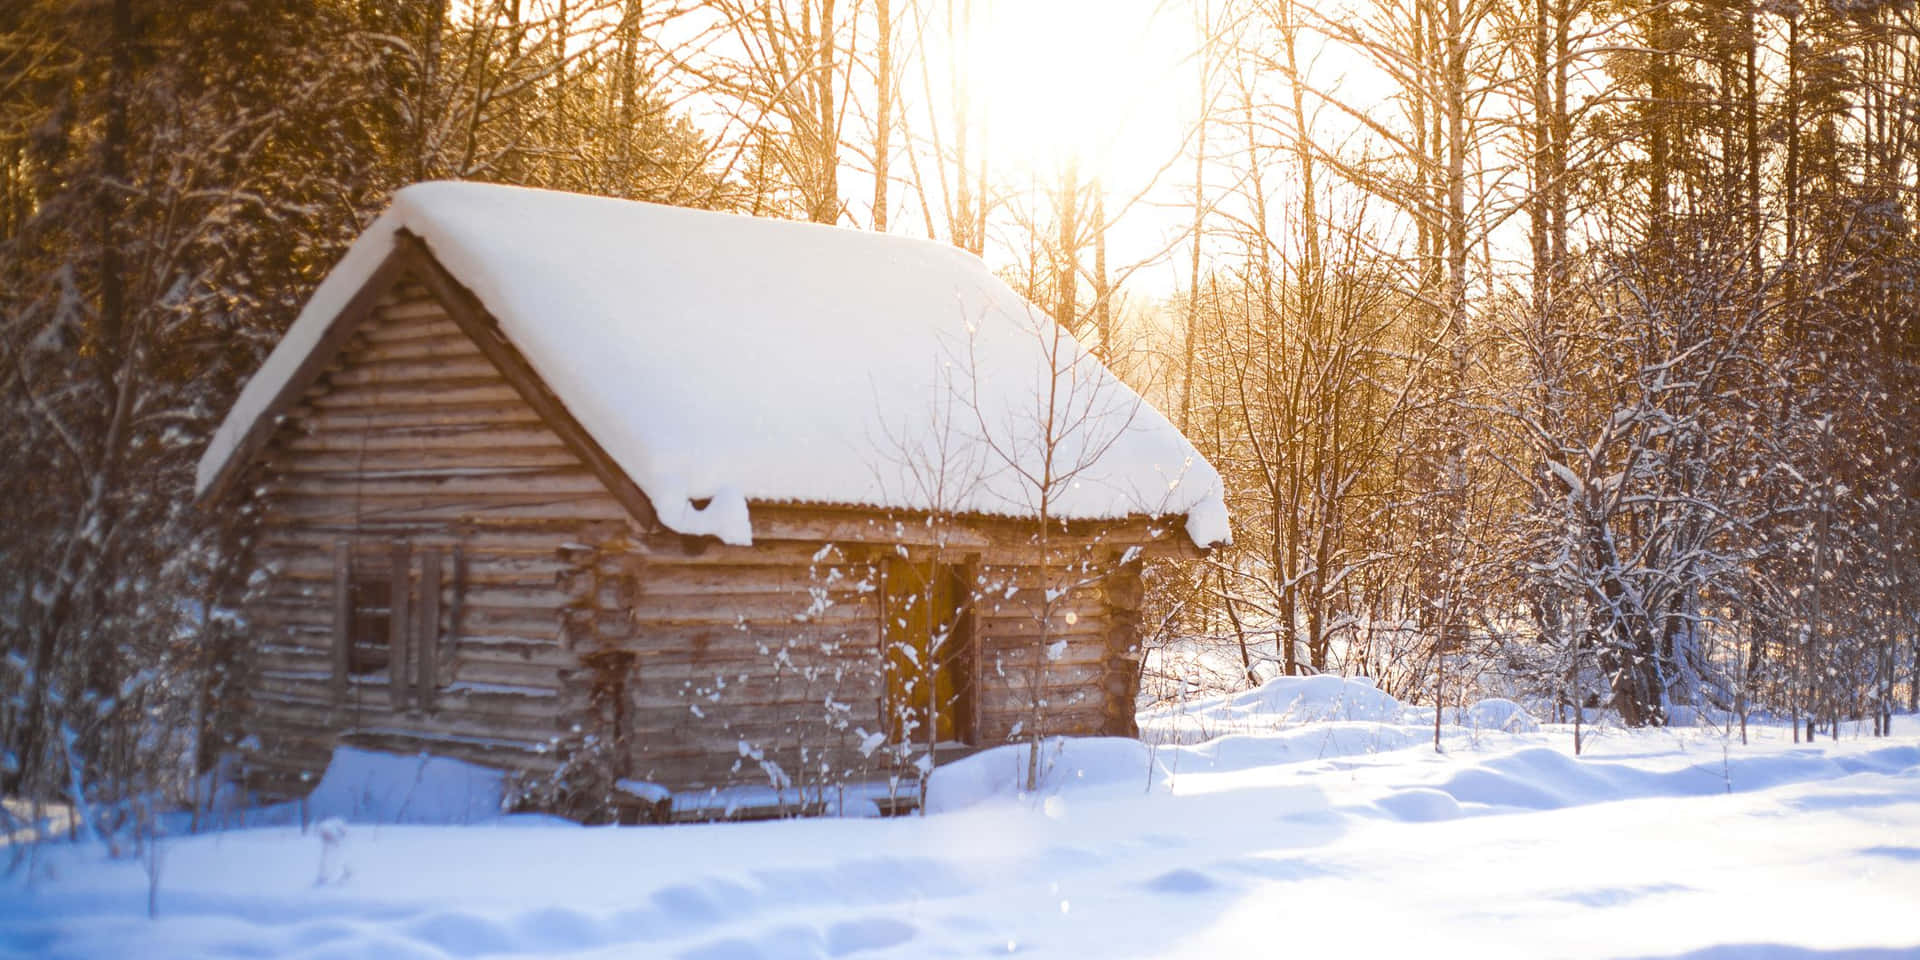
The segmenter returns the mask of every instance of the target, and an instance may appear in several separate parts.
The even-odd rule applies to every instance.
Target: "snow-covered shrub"
[[[611,741],[596,735],[577,732],[556,742],[555,751],[561,762],[551,771],[543,774],[521,773],[510,775],[503,785],[498,809],[504,812],[534,812],[555,814],[585,824],[613,823],[619,816],[615,746]]]

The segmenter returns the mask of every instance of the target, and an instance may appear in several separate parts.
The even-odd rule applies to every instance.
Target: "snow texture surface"
[[[1325,675],[1317,676],[1272,678],[1251,691],[1205,698],[1145,712],[1138,718],[1143,739],[1194,744],[1232,733],[1280,730],[1314,722],[1351,722],[1392,725],[1402,723],[1405,707],[1395,698],[1377,689],[1369,679]]]
[[[1392,707],[1352,681],[1286,683],[1233,702],[1242,731],[1187,745],[1109,739],[1050,741],[1043,745],[1040,785],[1024,792],[1026,745],[1007,745],[940,769],[931,801],[945,812],[897,819],[817,819],[675,827],[583,828],[544,818],[504,817],[462,827],[394,824],[418,803],[397,804],[398,787],[419,780],[451,818],[486,797],[471,768],[424,766],[418,760],[346,753],[322,786],[322,794],[384,798],[308,829],[285,823],[162,839],[156,875],[145,860],[108,858],[99,845],[55,843],[0,879],[0,958],[1572,957],[1908,958],[1920,956],[1920,731],[1914,717],[1895,717],[1893,737],[1871,740],[1850,726],[1839,741],[1793,744],[1785,728],[1755,725],[1753,745],[1712,727],[1639,731],[1593,728],[1583,757],[1570,755],[1570,730],[1550,725],[1531,732],[1443,727],[1445,753],[1435,753],[1430,729],[1396,722]],[[1505,706],[1478,711],[1531,730]],[[1282,723],[1280,713],[1332,718]]]
[[[502,808],[503,774],[499,771],[448,758],[425,755],[406,756],[339,746],[320,782],[309,795],[307,815],[312,819],[337,818],[348,823],[464,824],[497,819]]]
[[[1039,501],[1039,464],[1050,446],[1056,463],[1083,467],[1048,491],[1052,516],[1071,520],[1184,515],[1188,534],[1201,547],[1229,541],[1220,477],[1175,427],[968,253],[917,239],[523,188],[440,182],[405,187],[334,268],[241,396],[199,462],[198,485],[203,492],[336,315],[393,248],[398,230],[418,234],[445,269],[473,292],[568,410],[649,497],[667,528],[741,544],[752,542],[749,502],[805,502],[1032,516]]]

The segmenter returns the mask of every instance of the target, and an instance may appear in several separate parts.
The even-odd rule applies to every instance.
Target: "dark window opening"
[[[356,573],[351,584],[352,610],[348,664],[349,673],[354,676],[366,676],[386,671],[390,665],[392,617],[392,583],[385,575],[377,577]]]

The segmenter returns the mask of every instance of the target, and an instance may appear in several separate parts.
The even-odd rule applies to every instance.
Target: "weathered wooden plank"
[[[391,546],[390,566],[389,669],[389,692],[393,709],[397,712],[408,708],[410,688],[409,663],[415,625],[410,617],[411,579],[410,544],[402,539]]]
[[[1110,608],[1099,602],[1072,603],[1062,600],[1054,605],[1051,616],[1043,619],[1037,610],[1030,613],[1024,610],[1003,608],[997,610],[975,608],[980,629],[994,635],[1036,636],[1042,624],[1049,626],[1047,632],[1068,635],[1105,634],[1112,615]]]
[[[468,620],[468,626],[530,626],[547,630],[559,621],[559,611],[569,597],[549,586],[526,585],[468,589],[463,594],[467,615],[480,616],[480,620]],[[290,590],[290,581],[276,580],[249,608],[266,615],[260,619],[276,626],[330,626],[330,591],[322,586]]]
[[[567,687],[560,675],[562,670],[572,668],[573,664],[524,661],[513,659],[477,659],[469,650],[461,650],[449,668],[453,684],[469,684],[514,687],[540,688],[557,691]]]
[[[694,668],[683,677],[650,676],[634,687],[634,702],[642,706],[668,708],[678,705],[697,705],[712,715],[734,721],[748,708],[782,705],[784,709],[825,710],[828,697],[842,703],[852,703],[849,699],[877,692],[870,671],[854,671],[836,680],[832,673],[811,677],[795,669],[776,674],[769,669]]]
[[[720,654],[724,651],[741,651],[743,656],[764,647],[771,651],[787,649],[810,651],[829,646],[847,651],[847,655],[865,655],[877,650],[878,622],[869,619],[838,623],[782,623],[741,625],[731,622],[688,625],[640,624],[634,634],[622,642],[621,648],[639,652],[643,666],[657,659],[667,661]]]
[[[761,673],[771,671],[782,649],[776,645],[768,645],[766,654],[753,647],[710,648],[701,650],[669,649],[639,651],[651,682],[720,673],[734,675],[743,672]],[[783,669],[791,676],[804,668],[840,672],[847,676],[881,676],[882,662],[873,643],[845,644],[836,649],[784,647],[790,664]]]
[[[291,432],[279,446],[281,450],[299,452],[303,460],[311,454],[400,455],[416,452],[431,456],[468,456],[496,449],[525,451],[529,453],[567,449],[548,432],[528,426],[490,422],[474,422],[444,426],[415,427],[376,431],[341,429]]]
[[[600,495],[497,494],[484,497],[387,497],[370,495],[353,499],[273,497],[262,510],[263,522],[315,527],[330,526],[349,531],[384,523],[409,524],[424,530],[444,529],[447,525],[492,520],[506,524],[543,519],[579,524],[625,519],[620,505]]]
[[[376,312],[377,322],[369,325],[363,333],[367,340],[378,343],[389,343],[429,337],[443,337],[464,336],[439,303],[429,298],[421,300],[410,299],[402,303],[384,307]]]
[[[271,670],[317,672],[331,674],[336,656],[333,645],[315,646],[300,646],[281,643],[268,644],[262,643],[255,646],[251,654],[251,665],[258,670]]]
[[[554,638],[537,638],[477,633],[468,622],[467,629],[454,645],[454,650],[461,662],[502,662],[525,663],[557,667],[571,665],[576,661],[575,655],[560,648]]]
[[[477,355],[477,350],[434,304],[433,318],[413,321],[411,326],[389,326],[382,330],[368,330],[354,349],[343,354],[349,361],[366,360],[382,361],[469,355]]]
[[[507,405],[519,399],[513,387],[496,377],[441,380],[428,389],[401,384],[387,384],[347,390],[332,390],[318,387],[303,399],[305,406],[335,414],[367,413],[384,413],[411,408],[438,409],[443,404],[484,404]]]
[[[430,715],[390,711],[383,706],[348,708],[346,724],[337,727],[341,736],[351,736],[358,730],[375,726],[409,733],[422,737],[464,737],[542,743],[563,732],[562,722],[550,710],[534,708],[554,705],[554,698],[520,698],[514,706],[489,704],[487,710],[469,706],[466,697],[444,697],[441,708]],[[259,697],[257,711],[286,722],[323,726],[339,723],[342,715],[329,705],[267,694]]]
[[[325,410],[307,406],[296,407],[288,411],[291,433],[295,431],[311,435],[331,432],[354,437],[370,431],[369,436],[387,435],[404,436],[413,431],[469,426],[529,427],[540,422],[538,414],[519,403],[499,403],[495,402],[459,403],[446,402],[431,406],[404,408],[393,407],[352,410]]]
[[[463,644],[485,643],[489,638],[498,639],[512,638],[517,641],[551,644],[556,643],[561,626],[561,611],[546,609],[512,609],[478,606],[467,603],[463,605]]]
[[[855,595],[874,590],[874,580],[869,570],[821,565],[777,564],[744,564],[723,566],[663,563],[650,563],[637,570],[634,577],[635,586],[641,595],[708,596],[748,593],[760,593],[806,596],[810,590],[824,590],[834,595]]]
[[[447,355],[399,359],[370,355],[355,356],[341,369],[328,377],[331,392],[342,394],[358,392],[355,388],[374,387],[385,389],[398,385],[412,386],[423,390],[484,381],[505,383],[485,356],[475,350]]]
[[[1010,673],[1030,671],[1038,663],[1043,663],[1049,668],[1070,666],[1104,669],[1108,656],[1104,645],[1087,642],[1069,642],[1054,656],[1048,649],[1038,649],[1031,643],[1016,646],[1010,645],[984,651],[982,659]]]
[[[351,647],[351,627],[353,616],[350,574],[351,562],[351,544],[347,539],[336,540],[332,561],[333,625],[331,662],[333,699],[338,700],[344,696],[349,670],[349,654]]]
[[[490,553],[476,547],[471,540],[460,543],[465,555],[465,574],[463,581],[470,587],[522,584],[553,586],[557,574],[570,569],[570,565],[553,558],[549,552],[529,553]],[[276,542],[267,542],[256,549],[256,556],[277,566],[274,577],[289,581],[323,580],[331,576],[332,569],[327,558],[314,555],[312,551]],[[421,542],[421,546],[439,546],[430,542]]]
[[[354,476],[389,480],[395,475],[428,475],[436,473],[463,473],[474,476],[520,475],[534,469],[557,472],[567,467],[587,476],[585,467],[568,451],[557,444],[521,446],[506,443],[492,433],[464,437],[460,445],[428,444],[430,437],[418,435],[399,439],[381,448],[343,443],[333,450],[299,449],[277,459],[271,468],[280,474],[315,475],[342,480]]]
[[[434,300],[426,289],[416,283],[406,283],[395,288],[390,299],[380,304],[375,316],[383,323],[391,323],[445,317],[444,308]]]
[[[633,621],[642,631],[654,626],[686,626],[704,624],[729,624],[739,622],[774,624],[795,623],[838,623],[870,619],[875,615],[869,602],[838,602],[817,610],[809,597],[762,594],[741,594],[720,599],[705,597],[647,596],[638,597],[629,611]]]
[[[469,472],[423,473],[412,477],[378,476],[357,476],[350,473],[283,473],[264,487],[271,495],[288,499],[359,500],[370,498],[487,498],[497,496],[521,497],[536,496],[589,500],[606,496],[598,480],[589,473],[570,467],[527,469],[508,475],[479,475]]]
[[[421,554],[420,601],[415,624],[417,657],[414,693],[415,702],[423,709],[431,711],[435,708],[435,693],[439,684],[438,658],[441,618],[441,578],[442,554],[437,550],[427,550]]]
[[[1104,665],[1096,662],[1067,663],[1063,662],[1049,662],[1043,672],[1036,673],[1030,665],[1010,662],[1008,658],[988,655],[983,669],[986,675],[985,689],[978,691],[983,700],[998,690],[1019,690],[1023,696],[1032,689],[1053,690],[1098,689],[1105,675]]]
[[[730,762],[740,757],[736,744],[743,739],[769,751],[795,748],[804,740],[817,747],[857,747],[863,735],[854,732],[857,727],[873,731],[880,721],[872,707],[852,715],[824,712],[815,705],[813,710],[799,709],[789,705],[753,705],[723,719],[715,715],[702,716],[685,710],[675,712],[641,711],[635,718],[645,720],[636,747],[656,758],[675,755],[690,757],[712,749],[716,759]]]
[[[421,538],[422,543],[461,544],[464,549],[484,560],[517,563],[525,559],[558,565],[553,548],[579,532],[577,524],[569,521],[533,520],[518,523],[507,521],[441,528],[431,536]],[[305,527],[263,525],[259,531],[259,550],[271,550],[275,559],[306,555],[314,551],[329,552],[337,534]]]
[[[496,516],[471,517],[418,530],[414,535],[422,543],[464,543],[481,552],[503,555],[553,557],[554,545],[578,536],[584,529],[579,518]],[[319,545],[318,549],[330,550],[332,541],[342,535],[362,537],[379,535],[372,526],[343,528],[321,523],[295,526],[264,524],[259,525],[261,542],[292,549]],[[591,527],[625,525],[624,518],[592,521]]]
[[[1043,593],[1065,591],[1067,595],[1082,594],[1101,597],[1107,592],[1109,576],[1105,568],[1097,566],[1085,572],[1075,569],[997,566],[979,570],[969,585],[978,593],[985,596],[1021,603],[1035,602]]]
[[[848,552],[833,546],[813,542],[769,541],[758,540],[751,546],[736,546],[707,541],[697,550],[690,550],[678,535],[662,535],[627,543],[626,552],[649,564],[685,566],[788,565],[808,565],[815,562],[814,557],[820,557],[819,563],[849,565]]]

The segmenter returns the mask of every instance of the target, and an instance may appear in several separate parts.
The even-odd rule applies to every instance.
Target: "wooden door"
[[[928,743],[930,732],[935,742],[950,743],[965,740],[971,724],[969,671],[971,646],[961,601],[964,588],[954,567],[927,561],[912,561],[895,557],[887,559],[883,573],[882,637],[887,679],[886,721],[892,742]]]

